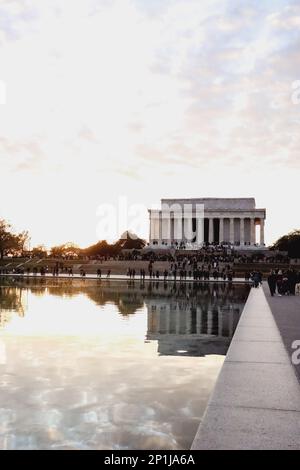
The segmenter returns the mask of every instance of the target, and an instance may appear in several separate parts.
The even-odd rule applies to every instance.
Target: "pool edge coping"
[[[191,450],[262,449],[300,449],[300,443],[298,438],[300,423],[300,399],[299,386],[294,369],[292,365],[262,287],[250,289],[250,291],[222,367],[192,445]],[[276,370],[276,380],[272,380],[272,374]],[[298,431],[295,439],[294,430]],[[276,351],[274,359],[272,350]]]

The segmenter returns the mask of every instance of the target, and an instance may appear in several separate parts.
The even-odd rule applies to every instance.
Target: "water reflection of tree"
[[[25,312],[25,309],[23,295],[23,289],[9,286],[0,286],[0,327],[2,327],[9,322],[13,313],[17,313],[20,316],[24,316]]]
[[[182,309],[201,307],[206,310],[210,308],[214,309],[228,307],[233,304],[243,304],[247,296],[247,287],[230,283],[178,282],[170,282],[166,283],[155,281],[151,282],[129,281],[123,281],[118,283],[107,281],[96,281],[72,279],[10,278],[1,278],[2,289],[9,287],[8,294],[14,292],[13,286],[19,290],[19,303],[19,310],[22,304],[20,292],[27,288],[35,295],[43,295],[47,294],[70,298],[80,295],[85,295],[97,305],[103,306],[107,303],[113,303],[122,315],[130,315],[136,313],[149,299],[163,298],[168,302],[177,301]],[[19,311],[13,306],[11,310]],[[10,300],[4,300],[9,304]]]

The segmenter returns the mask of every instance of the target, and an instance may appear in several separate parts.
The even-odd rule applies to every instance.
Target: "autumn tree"
[[[74,257],[79,255],[81,251],[79,247],[74,244],[70,242],[57,246],[52,247],[50,253],[51,256],[56,258],[69,257]]]
[[[3,219],[0,219],[0,257],[2,260],[5,256],[10,255],[17,256],[22,254],[24,250],[25,245],[29,238],[28,233],[26,231],[16,234],[12,232],[11,226],[8,222]]]
[[[69,257],[76,257],[80,254],[81,250],[78,246],[71,242],[69,242],[63,245],[64,256]]]
[[[83,250],[82,251],[83,254],[90,257],[99,256],[113,256],[117,254],[118,252],[118,248],[113,245],[108,244],[107,241],[103,240]]]
[[[44,245],[38,245],[32,249],[31,253],[33,257],[42,258],[46,258],[47,256],[47,251]]]

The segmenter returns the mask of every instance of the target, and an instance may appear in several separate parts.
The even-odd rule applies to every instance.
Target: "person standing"
[[[273,270],[271,272],[268,277],[267,280],[269,287],[271,296],[275,296],[274,295],[276,291],[277,277]]]

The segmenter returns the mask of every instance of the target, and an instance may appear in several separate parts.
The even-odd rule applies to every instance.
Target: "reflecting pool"
[[[165,284],[161,282],[97,281],[7,278],[0,278],[0,449],[189,449],[205,409],[248,294],[250,287],[242,285],[192,283],[180,284]]]

